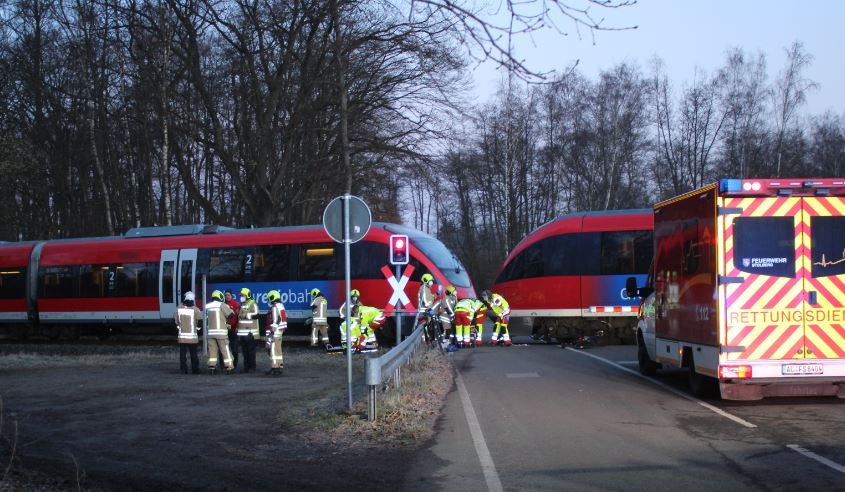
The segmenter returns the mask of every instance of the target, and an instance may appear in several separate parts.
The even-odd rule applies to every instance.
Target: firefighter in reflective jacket
[[[483,324],[488,311],[487,305],[481,299],[473,299],[472,303],[474,315],[474,323],[473,327],[475,332],[474,335],[474,343],[477,345],[482,345]]]
[[[429,315],[433,315],[433,309],[437,295],[434,290],[434,279],[432,275],[428,273],[422,275],[421,279],[422,283],[418,291],[418,324],[425,323],[427,322]]]
[[[282,336],[287,327],[287,314],[284,306],[281,300],[280,293],[276,290],[272,290],[267,294],[267,298],[270,303],[270,308],[267,314],[267,341],[270,349],[271,367],[267,374],[276,375],[281,375],[284,366],[282,348]]]
[[[186,352],[190,352],[191,370],[193,374],[199,374],[199,365],[197,351],[199,327],[202,321],[202,312],[194,305],[195,297],[192,291],[185,292],[183,304],[179,306],[174,314],[174,319],[178,329],[178,342],[180,349],[180,369],[183,374],[187,374],[188,370],[186,358]]]
[[[496,317],[494,330],[490,344],[497,345],[501,343],[505,346],[511,346],[511,341],[509,335],[508,328],[510,313],[509,304],[501,295],[485,290],[482,294],[485,303]],[[502,333],[500,338],[500,330]]]
[[[228,340],[228,325],[226,322],[227,318],[233,313],[230,307],[224,303],[224,295],[220,290],[214,290],[211,295],[213,301],[204,306],[207,319],[208,333],[208,348],[209,352],[208,365],[209,374],[215,374],[218,358],[218,352],[222,358],[227,374],[231,374],[233,370],[233,362]]]
[[[245,287],[240,290],[241,307],[238,314],[238,328],[237,333],[244,357],[244,365],[243,372],[254,372],[256,369],[256,350],[255,345],[260,336],[259,319],[258,321],[259,313],[258,305],[252,297],[249,289]]]
[[[453,342],[454,334],[450,334],[450,330],[452,325],[452,321],[454,317],[454,309],[457,302],[457,296],[455,287],[451,285],[446,288],[444,296],[434,303],[433,310],[438,317],[441,324],[443,334],[445,339]]]
[[[327,308],[327,300],[322,295],[319,289],[315,288],[311,292],[312,299],[311,306],[312,313],[311,322],[312,327],[311,332],[311,346],[317,346],[318,343],[323,346],[329,343],[328,331]]]
[[[350,311],[354,309],[355,306],[359,306],[361,304],[360,297],[360,293],[358,289],[352,289],[350,292]],[[346,301],[341,306],[339,310],[340,319],[345,319],[346,313]]]

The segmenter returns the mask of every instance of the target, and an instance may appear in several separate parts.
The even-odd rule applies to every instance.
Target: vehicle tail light
[[[719,366],[719,377],[722,379],[748,379],[752,377],[752,366],[748,365],[737,365],[733,366]]]

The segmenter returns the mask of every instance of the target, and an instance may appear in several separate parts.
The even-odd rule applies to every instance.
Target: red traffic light
[[[390,240],[390,255],[389,260],[392,265],[401,265],[409,263],[409,250],[408,235],[391,235]]]

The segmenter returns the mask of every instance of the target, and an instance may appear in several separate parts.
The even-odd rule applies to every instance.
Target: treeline
[[[845,114],[804,115],[801,108],[816,85],[803,74],[813,59],[798,42],[786,48],[787,62],[773,79],[769,79],[765,56],[735,49],[728,52],[723,66],[708,75],[697,71],[690,82],[673,89],[660,59],[653,59],[646,70],[632,64],[621,64],[602,73],[593,81],[574,70],[546,85],[534,86],[504,81],[496,98],[475,110],[462,133],[436,165],[436,172],[424,168],[412,193],[417,227],[436,229],[444,241],[464,260],[477,286],[490,286],[505,256],[533,229],[560,215],[577,211],[649,207],[659,200],[675,196],[725,177],[842,177],[845,173]]]
[[[463,67],[452,27],[444,16],[409,15],[387,1],[319,0],[18,0],[0,3],[0,207],[5,211],[0,226],[0,239],[9,240],[120,234],[134,226],[211,223],[242,227],[318,223],[327,202],[346,191],[365,198],[378,220],[399,221],[400,172],[403,166],[425,158],[421,147],[443,131],[451,97]],[[350,170],[344,166],[341,133],[341,80],[346,88]]]

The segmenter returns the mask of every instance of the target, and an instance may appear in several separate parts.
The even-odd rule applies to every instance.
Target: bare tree
[[[816,83],[804,77],[804,72],[813,61],[813,56],[806,52],[803,43],[795,42],[786,50],[787,60],[785,68],[780,72],[772,92],[773,107],[775,114],[776,135],[775,140],[775,152],[776,166],[774,172],[774,177],[781,177],[783,169],[782,161],[784,150],[785,139],[790,126],[794,123],[797,109],[806,102],[806,96],[809,91],[817,87]]]

